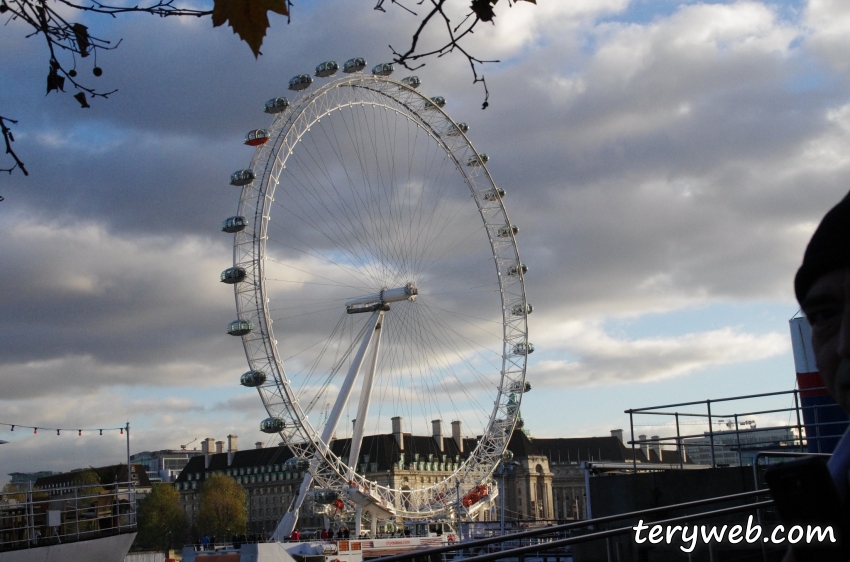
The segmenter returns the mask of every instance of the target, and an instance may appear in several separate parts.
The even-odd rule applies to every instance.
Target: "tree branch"
[[[31,31],[26,37],[43,35],[49,56],[49,69],[47,79],[47,93],[54,91],[64,92],[66,81],[79,91],[73,96],[83,108],[90,107],[85,98],[107,98],[118,90],[103,91],[88,86],[77,80],[77,56],[84,58],[94,54],[95,65],[92,71],[95,77],[101,76],[103,72],[97,65],[97,50],[112,50],[120,46],[121,40],[114,44],[107,40],[89,34],[86,26],[79,23],[72,23],[51,7],[48,0],[0,0],[0,14],[9,13],[11,20],[19,20],[30,27]],[[182,16],[193,16],[198,17],[211,15],[212,11],[188,9],[175,5],[175,0],[157,0],[147,6],[115,6],[94,0],[86,4],[81,4],[71,0],[53,0],[54,4],[81,12],[91,12],[115,17],[119,14],[134,13],[148,13],[159,17]],[[0,172],[13,172],[16,168],[28,175],[26,168],[9,145],[14,139],[6,122],[14,124],[18,122],[1,117],[2,121],[2,131],[6,147],[6,153],[11,155],[15,163],[11,168],[2,168]],[[70,53],[70,69],[60,60],[59,53]]]
[[[489,93],[484,76],[478,73],[477,65],[498,62],[498,60],[482,60],[471,54],[460,45],[460,41],[465,37],[473,33],[476,26],[482,20],[475,11],[470,12],[459,25],[453,28],[449,17],[443,10],[447,0],[429,0],[433,8],[421,19],[418,27],[412,36],[410,44],[406,51],[402,53],[398,51],[391,45],[389,46],[394,56],[393,62],[399,64],[409,70],[415,70],[422,67],[424,63],[414,66],[409,63],[433,56],[439,58],[456,50],[466,58],[473,74],[473,84],[481,83],[486,94],[481,109],[486,109],[489,104]],[[448,38],[447,42],[438,48],[422,52],[418,51],[420,38],[423,32],[429,24],[435,22],[443,22]],[[397,5],[414,15],[417,14],[395,0],[390,0],[392,4]],[[384,0],[379,0],[374,10],[386,11],[383,7]],[[420,5],[425,1],[421,0]]]
[[[18,121],[1,116],[0,117],[0,129],[2,133],[6,148],[5,153],[11,155],[15,163],[11,168],[5,169],[0,169],[0,172],[8,172],[10,175],[17,167],[21,170],[26,177],[28,173],[25,167],[24,163],[20,160],[14,151],[11,146],[11,142],[14,142],[14,137],[11,130],[6,123],[17,124]]]

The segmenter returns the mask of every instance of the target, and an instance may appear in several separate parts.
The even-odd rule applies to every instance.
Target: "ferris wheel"
[[[393,81],[391,64],[379,64],[367,75],[365,59],[352,59],[343,66],[343,75],[310,91],[314,77],[302,73],[288,83],[298,99],[274,98],[266,103],[265,112],[274,116],[271,126],[249,132],[244,144],[257,147],[249,167],[231,174],[231,184],[242,188],[237,215],[227,219],[221,230],[234,234],[233,266],[222,273],[221,281],[234,285],[238,318],[228,326],[228,333],[242,338],[250,370],[242,376],[241,385],[257,388],[269,416],[261,425],[262,432],[281,435],[305,476],[299,495],[274,536],[285,536],[293,529],[301,502],[316,488],[339,492],[341,500],[394,517],[426,517],[441,514],[489,479],[514,428],[525,383],[527,355],[534,350],[528,340],[527,317],[532,310],[523,287],[527,267],[521,262],[516,243],[518,228],[510,222],[504,205],[505,191],[496,186],[486,166],[489,157],[476,151],[467,137],[468,125],[454,122],[444,111],[445,98],[421,95],[417,76]],[[451,421],[454,455],[435,455],[439,476],[414,485],[369,480],[370,464],[383,452],[362,449],[365,435],[398,433],[439,437]],[[334,61],[318,65],[315,76],[329,79],[340,68]],[[400,469],[416,461],[409,445],[398,461]],[[350,437],[345,451],[333,443]]]

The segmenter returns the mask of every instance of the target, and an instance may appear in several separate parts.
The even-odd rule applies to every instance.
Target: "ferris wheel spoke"
[[[480,351],[484,346],[480,343],[473,340],[466,335],[458,331],[453,327],[444,322],[439,314],[434,313],[425,305],[423,309],[433,323],[441,326],[442,330],[434,332],[439,336],[443,336],[441,339],[446,346],[454,350],[459,357],[466,356],[457,346],[456,341],[448,335],[450,333],[464,341],[483,360],[490,364],[494,368],[499,368],[500,365],[492,363],[492,358],[485,355]],[[487,392],[493,389],[487,387],[491,383],[485,375],[470,362],[467,359],[465,362],[473,374],[480,385],[483,392]]]
[[[287,244],[273,237],[268,237],[269,241],[274,243],[278,246],[318,259],[326,263],[334,266],[354,279],[363,283],[363,279],[366,275],[362,272],[359,272],[355,269],[337,262],[323,255],[305,243],[306,247],[310,248],[310,251]],[[300,239],[293,235],[294,238],[303,243]]]
[[[430,337],[425,339],[429,344],[430,351],[435,357],[442,358],[446,364],[445,371],[457,382],[457,387],[454,392],[460,392],[475,406],[481,407],[474,395],[463,381],[461,381],[454,367],[454,363],[461,362],[468,368],[472,368],[473,372],[477,371],[463,356],[459,349],[451,344],[450,338],[441,337],[439,330],[431,330],[427,328],[435,318],[430,317],[417,323]],[[453,391],[448,389],[445,381],[447,377],[434,377],[444,389],[447,396],[452,397]],[[418,308],[418,314],[427,314],[427,308]],[[481,390],[485,392],[490,390],[485,387]]]

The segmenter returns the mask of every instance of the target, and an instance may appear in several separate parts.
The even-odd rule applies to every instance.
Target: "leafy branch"
[[[99,50],[112,50],[118,47],[120,40],[113,45],[110,41],[91,35],[86,25],[71,22],[53,7],[70,8],[79,12],[92,12],[116,17],[125,13],[146,13],[162,17],[175,16],[205,16],[213,12],[182,8],[174,5],[174,0],[160,0],[148,6],[113,6],[93,0],[88,6],[67,0],[55,0],[51,3],[46,0],[0,0],[0,15],[9,14],[9,21],[21,21],[32,29],[26,37],[40,36],[44,39],[49,55],[47,82],[47,94],[53,91],[65,91],[66,82],[71,84],[78,92],[73,96],[83,109],[90,107],[87,98],[107,98],[118,90],[102,91],[84,84],[78,79],[77,58],[94,57],[93,76],[100,77],[104,72],[97,64],[97,54]],[[0,170],[11,174],[16,168],[28,175],[24,164],[15,153],[10,144],[14,139],[7,123],[14,124],[18,122],[7,118],[0,118],[7,152],[15,162],[11,168]]]

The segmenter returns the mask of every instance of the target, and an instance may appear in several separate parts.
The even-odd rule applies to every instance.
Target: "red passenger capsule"
[[[269,131],[265,129],[258,129],[250,131],[246,136],[244,143],[249,146],[256,146],[261,145],[269,141]]]

